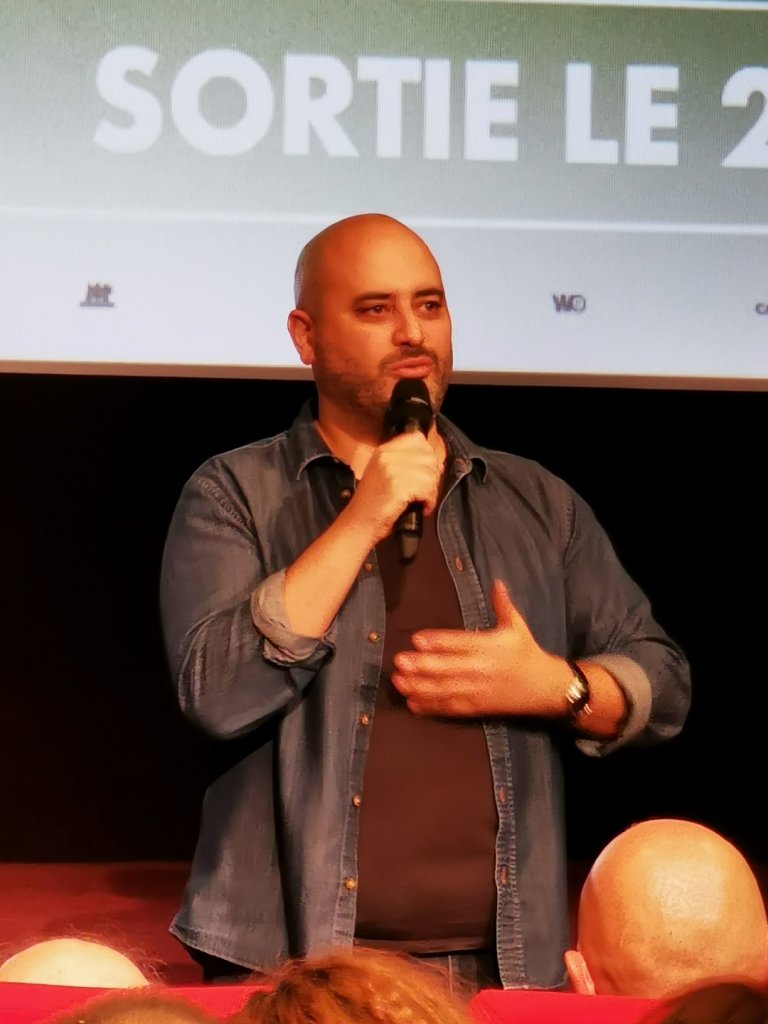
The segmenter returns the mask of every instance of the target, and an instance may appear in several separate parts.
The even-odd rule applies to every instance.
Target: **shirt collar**
[[[298,480],[307,467],[320,460],[329,462],[342,463],[334,456],[317,430],[311,403],[308,399],[302,407],[287,435],[292,475]],[[443,415],[438,414],[438,429],[446,441],[454,472],[461,477],[476,468],[482,481],[485,482],[488,470],[487,454],[484,449],[470,441],[462,431]]]

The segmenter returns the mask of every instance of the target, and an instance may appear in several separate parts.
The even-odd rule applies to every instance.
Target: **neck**
[[[363,429],[359,425],[331,420],[321,414],[316,421],[317,430],[333,455],[351,468],[356,478],[360,478],[374,450],[380,441],[374,438],[370,430]]]

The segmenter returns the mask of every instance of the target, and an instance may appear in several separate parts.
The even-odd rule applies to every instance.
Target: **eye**
[[[362,313],[371,313],[377,315],[382,313],[386,308],[384,304],[379,303],[364,307],[361,310]]]

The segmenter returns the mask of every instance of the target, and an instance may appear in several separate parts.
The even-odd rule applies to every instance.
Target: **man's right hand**
[[[411,502],[423,502],[425,514],[430,515],[436,507],[441,469],[441,458],[423,434],[415,432],[397,436],[374,449],[350,501],[335,520],[286,571],[284,601],[290,627],[297,635],[319,638],[325,634],[354,582],[364,561],[376,544],[390,534],[397,519]]]
[[[441,463],[433,447],[422,433],[416,431],[399,435],[387,441],[374,450],[346,511],[346,521],[352,519],[362,527],[366,525],[372,532],[372,547],[390,534],[399,515],[413,502],[423,502],[425,515],[430,515],[436,508],[441,470]]]

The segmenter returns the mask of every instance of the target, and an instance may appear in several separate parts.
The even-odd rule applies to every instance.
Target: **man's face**
[[[435,411],[440,407],[452,368],[451,323],[438,266],[424,244],[400,225],[358,228],[327,245],[320,258],[320,268],[312,305],[310,338],[311,362],[320,398],[345,413],[353,412],[378,430],[395,382],[402,377],[420,377],[426,382]]]

